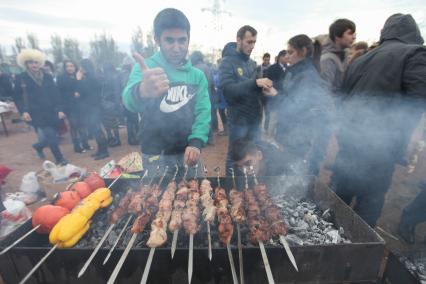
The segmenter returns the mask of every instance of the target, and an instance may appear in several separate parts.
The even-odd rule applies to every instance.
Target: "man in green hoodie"
[[[174,165],[193,165],[198,164],[202,148],[207,141],[210,127],[211,113],[211,106],[208,91],[208,82],[203,72],[193,67],[190,61],[186,59],[190,36],[190,24],[187,18],[180,10],[168,8],[159,12],[154,21],[154,38],[161,50],[145,60],[141,55],[135,53],[135,58],[138,64],[134,66],[122,95],[125,107],[130,111],[142,113],[141,134],[141,145],[144,167],[152,173],[157,166],[163,168],[168,165],[170,171],[174,171]]]

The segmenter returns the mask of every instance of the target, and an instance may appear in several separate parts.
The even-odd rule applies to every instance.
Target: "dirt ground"
[[[424,247],[423,240],[426,233],[426,225],[419,225],[417,231],[417,244],[412,246],[407,245],[395,239],[391,235],[398,237],[396,232],[402,209],[414,199],[419,190],[417,184],[424,176],[426,165],[426,150],[419,157],[419,161],[414,172],[408,175],[406,167],[397,166],[391,187],[386,197],[385,205],[378,226],[390,234],[379,232],[386,240],[390,248],[399,251],[412,251]],[[0,126],[0,163],[9,167],[13,170],[6,180],[6,184],[2,187],[4,192],[13,192],[18,190],[23,175],[30,171],[36,171],[41,169],[42,163],[30,145],[37,140],[34,131],[23,123],[12,123],[8,118],[7,124],[9,135],[7,137]],[[80,154],[74,153],[69,135],[65,135],[61,144],[61,149],[65,157],[72,164],[94,170],[100,169],[104,164],[113,159],[117,161],[125,155],[133,151],[139,151],[139,146],[129,146],[127,143],[126,128],[121,128],[120,132],[122,143],[121,147],[110,148],[110,158],[95,162],[90,156],[95,150]],[[212,169],[217,166],[221,167],[223,174],[227,143],[227,136],[215,136],[215,144],[206,146],[202,154],[203,161],[210,170],[209,174],[213,175]],[[332,139],[325,164],[325,168],[333,162],[338,148],[336,141]],[[422,121],[413,137],[413,141],[419,141],[424,122]],[[329,178],[330,172],[323,168],[321,172],[321,179],[326,183]],[[47,159],[54,160],[50,152],[47,148],[45,151]],[[95,147],[95,142],[91,140],[91,145]]]

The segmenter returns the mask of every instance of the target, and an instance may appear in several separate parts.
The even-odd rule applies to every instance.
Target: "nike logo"
[[[188,91],[188,86],[186,85],[177,85],[179,86],[174,86],[169,88],[168,93],[162,100],[160,104],[160,111],[167,113],[175,112],[184,106],[195,96],[196,92],[197,91],[193,89],[195,88],[190,88],[192,92],[190,94]]]

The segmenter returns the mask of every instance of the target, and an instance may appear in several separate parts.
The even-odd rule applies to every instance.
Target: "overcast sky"
[[[338,18],[349,18],[357,24],[357,38],[371,43],[379,38],[380,31],[387,17],[395,13],[411,13],[417,21],[424,37],[426,33],[426,0],[345,0],[299,0],[295,1],[275,0],[218,0],[224,13],[220,16],[220,25],[216,28],[214,19],[211,13],[202,11],[203,8],[212,7],[214,0],[184,1],[180,0],[150,1],[121,0],[117,1],[85,0],[62,1],[58,0],[0,0],[0,44],[9,50],[16,36],[25,37],[28,32],[35,33],[38,37],[42,48],[50,48],[50,36],[54,33],[79,39],[87,55],[89,42],[95,33],[105,32],[112,35],[119,43],[120,49],[125,52],[129,52],[131,35],[138,25],[146,32],[152,30],[153,17],[163,8],[172,7],[182,10],[191,21],[191,46],[206,51],[214,47],[221,47],[229,41],[234,41],[236,32],[241,25],[250,24],[258,30],[258,42],[254,51],[256,57],[265,52],[269,52],[275,55],[285,47],[288,39],[297,34],[304,33],[310,36],[327,33],[329,24]]]

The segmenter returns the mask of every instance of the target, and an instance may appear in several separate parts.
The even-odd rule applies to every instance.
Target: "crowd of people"
[[[412,134],[425,109],[426,81],[426,50],[418,27],[411,15],[397,14],[390,16],[385,23],[378,43],[370,47],[364,42],[356,42],[356,23],[347,19],[338,19],[331,24],[327,35],[312,38],[305,34],[296,35],[289,39],[285,50],[280,51],[271,66],[271,55],[266,52],[260,65],[250,58],[257,41],[257,30],[252,26],[244,25],[237,31],[235,40],[225,44],[217,69],[206,63],[201,52],[193,52],[189,58],[190,22],[182,12],[176,9],[168,8],[159,12],[154,20],[154,38],[160,50],[147,59],[134,53],[135,65],[128,57],[119,74],[111,64],[104,64],[98,74],[88,58],[78,64],[68,60],[63,63],[63,73],[55,78],[41,67],[45,59],[40,51],[24,50],[18,57],[18,62],[25,70],[14,82],[14,98],[24,120],[32,124],[38,134],[38,142],[32,146],[42,158],[45,146],[50,148],[59,164],[66,163],[58,145],[56,130],[62,118],[68,118],[75,152],[80,153],[90,149],[89,137],[95,137],[97,145],[96,159],[108,158],[108,147],[121,145],[118,126],[126,119],[129,145],[140,144],[144,168],[151,170],[167,166],[172,173],[176,164],[180,166],[182,175],[185,165],[199,165],[201,150],[208,143],[214,144],[214,132],[218,130],[219,116],[224,126],[224,134],[229,136],[225,170],[229,176],[232,168],[238,175],[244,167],[252,167],[260,176],[300,174],[314,176],[319,174],[331,137],[335,135],[338,145],[338,153],[332,169],[331,187],[348,205],[356,198],[355,210],[370,226],[375,226],[380,215],[396,164],[402,161]],[[413,233],[413,218],[406,217],[402,222],[401,233],[408,240]],[[422,206],[414,205],[406,210],[419,210]],[[420,216],[407,211],[404,216]],[[421,197],[420,203],[425,205],[426,199]],[[416,218],[416,224],[426,219]]]

